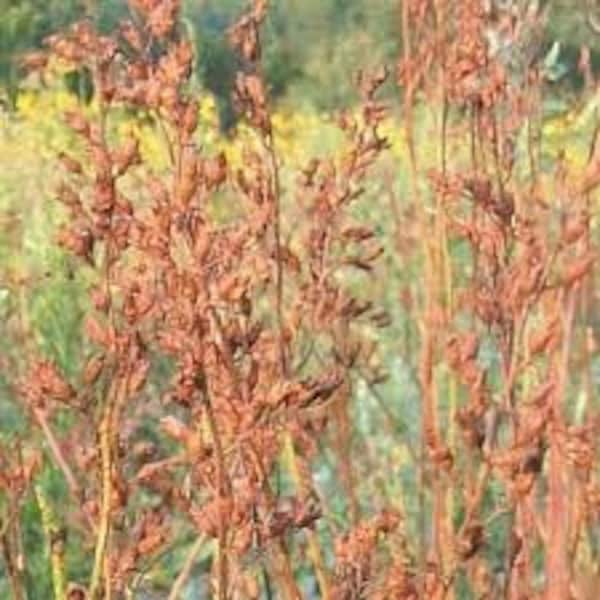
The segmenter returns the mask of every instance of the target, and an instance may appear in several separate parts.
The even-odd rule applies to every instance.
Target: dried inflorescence
[[[467,576],[471,589],[485,597],[529,598],[544,593],[549,599],[577,596],[576,583],[571,576],[588,513],[585,486],[596,453],[589,433],[597,428],[593,410],[575,427],[568,399],[577,385],[568,365],[589,356],[589,342],[576,334],[579,319],[589,318],[585,311],[596,254],[590,235],[589,194],[596,187],[595,139],[584,172],[569,169],[559,155],[554,176],[546,176],[540,169],[539,133],[533,124],[539,117],[543,72],[534,55],[544,21],[544,12],[531,5],[526,8],[474,1],[429,3],[417,1],[403,3],[403,54],[397,74],[403,91],[413,192],[426,204],[419,179],[424,169],[412,122],[418,99],[426,98],[439,128],[440,163],[427,171],[432,199],[430,216],[423,210],[420,223],[426,267],[421,352],[418,366],[422,393],[423,449],[431,470],[432,534],[429,540],[422,530],[421,551],[423,570],[428,556],[432,568],[451,589],[459,572]],[[505,497],[488,518],[507,512],[513,517],[501,530],[506,540],[505,577],[501,587],[481,582],[476,573],[492,572],[484,556],[488,489],[501,484]],[[544,587],[535,582],[534,550],[538,543],[546,557]],[[459,523],[447,509],[454,502],[460,488],[464,510]],[[470,263],[466,268],[451,255],[455,247],[468,248]],[[440,411],[439,394],[450,390],[449,415]],[[453,137],[467,143],[468,150],[463,156]],[[578,481],[571,495],[566,481]],[[428,243],[427,236],[439,236],[439,243]],[[527,140],[517,149],[519,135]],[[454,422],[462,435],[454,436]],[[442,433],[449,419],[450,432]]]
[[[347,535],[337,541],[336,546],[336,580],[332,594],[333,598],[343,600],[371,596],[378,588],[380,584],[383,564],[378,558],[378,548],[385,537],[394,533],[397,528],[401,526],[400,515],[389,511],[385,511],[367,521],[359,524]],[[400,577],[401,569],[395,576],[391,575],[392,581],[386,582],[386,586],[400,585],[409,600],[411,591],[410,580],[405,581]]]
[[[373,304],[357,299],[337,275],[342,268],[370,272],[382,251],[370,229],[351,220],[348,208],[363,195],[362,181],[386,144],[377,130],[386,112],[374,95],[387,77],[385,70],[359,79],[363,103],[361,120],[343,119],[349,147],[339,160],[314,161],[297,185],[305,203],[300,228],[283,238],[282,202],[289,195],[282,189],[267,86],[260,69],[260,27],[266,15],[266,3],[258,1],[230,31],[230,41],[245,62],[234,89],[237,106],[257,135],[245,146],[245,164],[234,172],[223,154],[207,155],[198,142],[198,101],[188,85],[193,66],[192,45],[179,28],[179,3],[171,0],[129,2],[132,14],[113,36],[102,36],[88,20],[48,40],[50,56],[92,74],[97,104],[94,114],[74,109],[64,117],[84,152],[57,157],[65,175],[56,195],[67,211],[57,242],[78,259],[91,277],[90,308],[83,325],[89,353],[73,383],[67,382],[53,363],[44,360],[33,366],[21,389],[28,406],[48,425],[55,403],[72,410],[79,423],[71,431],[80,438],[67,456],[58,442],[55,457],[69,477],[94,541],[92,572],[85,596],[94,599],[135,589],[139,567],[169,545],[183,524],[216,543],[212,585],[216,597],[227,599],[249,584],[242,565],[250,552],[267,552],[267,572],[289,599],[298,597],[288,536],[306,530],[315,550],[320,546],[311,532],[323,513],[309,475],[298,480],[298,495],[284,498],[271,485],[285,443],[298,473],[302,460],[307,468],[329,404],[350,377],[349,369],[361,361],[360,337],[352,325],[355,320],[382,322]],[[156,172],[144,162],[135,133],[120,139],[112,129],[112,113],[122,109],[147,112],[163,132],[171,164],[165,174]],[[158,400],[148,388],[155,364],[168,360],[173,375]],[[240,216],[223,221],[213,215],[215,191],[236,199]],[[145,404],[163,443],[143,439],[144,423],[137,417]],[[318,341],[319,359],[305,348],[306,339]],[[149,492],[156,508],[140,510],[141,501]],[[314,568],[324,572],[324,564],[313,551]]]
[[[598,419],[589,405],[593,334],[578,335],[579,324],[589,318],[590,282],[597,254],[592,242],[590,195],[600,182],[595,139],[586,168],[573,174],[560,157],[554,175],[542,172],[534,128],[544,76],[533,58],[516,67],[501,48],[523,48],[543,25],[542,13],[487,9],[479,0],[402,2],[403,54],[396,73],[402,94],[411,196],[409,208],[396,219],[397,228],[411,227],[410,260],[421,251],[423,280],[404,289],[401,306],[419,328],[419,352],[406,357],[420,386],[421,448],[412,454],[419,477],[418,536],[410,535],[398,511],[384,510],[370,518],[362,514],[358,472],[349,451],[352,439],[351,400],[356,378],[372,387],[386,379],[365,333],[389,326],[392,316],[352,282],[375,279],[384,249],[378,231],[354,210],[369,186],[368,179],[388,143],[381,130],[389,110],[377,97],[389,74],[386,68],[358,74],[359,107],[338,116],[345,142],[338,154],[309,159],[291,184],[283,176],[268,87],[261,65],[261,29],[267,15],[267,2],[257,0],[227,34],[242,63],[233,92],[236,107],[253,132],[244,141],[241,166],[233,167],[223,153],[209,154],[200,143],[198,94],[190,82],[194,48],[183,32],[176,0],[129,0],[132,15],[113,36],[101,35],[88,20],[48,39],[49,55],[30,57],[31,68],[52,67],[49,57],[92,74],[95,103],[64,115],[79,149],[56,157],[64,175],[55,195],[66,211],[57,242],[77,259],[89,282],[89,306],[83,326],[85,359],[68,377],[52,360],[38,357],[17,387],[33,424],[43,432],[52,461],[66,479],[75,508],[73,521],[92,541],[88,584],[65,583],[63,533],[40,490],[39,500],[50,541],[55,589],[65,597],[96,599],[136,593],[147,566],[185,532],[214,545],[211,586],[216,598],[253,598],[273,593],[290,600],[302,597],[294,570],[309,562],[323,599],[452,598],[460,582],[481,598],[580,598],[576,559],[600,517],[600,486],[595,473]],[[315,487],[310,466],[323,442],[332,443],[348,511],[348,527],[334,536],[331,567],[319,525],[330,524],[327,503]],[[135,134],[119,135],[112,118],[124,109],[151,119],[165,142],[169,165],[160,171],[146,162]],[[0,481],[14,511],[35,481],[40,454],[18,450],[16,462],[2,455]],[[439,137],[434,165],[427,164],[416,140],[415,113],[424,99]],[[567,400],[577,384],[569,371],[574,362],[585,364],[588,406],[573,412]],[[487,547],[497,537],[504,546],[502,581],[495,581]],[[67,411],[70,435],[58,440],[53,431],[55,417]],[[8,528],[2,541],[14,557],[16,532]],[[545,577],[540,585],[534,558],[543,549]],[[281,470],[292,480],[281,489]],[[527,149],[515,147],[525,132]]]

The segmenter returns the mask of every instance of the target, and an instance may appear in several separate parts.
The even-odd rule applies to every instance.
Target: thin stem
[[[168,600],[177,600],[180,598],[185,586],[191,575],[197,560],[205,544],[206,540],[204,536],[200,536],[195,542],[190,549],[183,566],[174,583],[169,593]]]
[[[47,419],[44,411],[34,407],[34,415],[45,437],[51,452],[54,461],[63,474],[70,492],[77,505],[77,509],[83,516],[88,525],[92,531],[96,532],[96,525],[89,514],[81,510],[80,505],[82,497],[82,490],[65,456]]]
[[[113,471],[114,467],[113,444],[114,410],[119,400],[118,395],[126,392],[126,382],[120,381],[119,381],[117,373],[112,381],[106,399],[101,421],[98,427],[98,449],[100,457],[101,499],[99,523],[94,555],[94,560],[89,589],[90,600],[96,600],[100,594],[101,578],[106,575],[104,569],[111,526],[113,486]]]
[[[307,529],[308,547],[308,553],[313,566],[318,583],[320,592],[320,597],[324,600],[330,600],[331,596],[331,586],[329,573],[326,567],[321,546],[318,535],[314,530]],[[293,478],[295,485],[303,496],[307,496],[310,491],[310,483],[307,483],[300,470],[298,457],[295,450],[291,434],[288,431],[285,436],[285,450],[287,454],[289,468]]]
[[[206,411],[209,427],[215,450],[215,454],[217,477],[217,493],[220,500],[224,496],[228,497],[232,496],[231,484],[227,475],[224,453],[209,392],[206,386],[203,386],[203,391],[205,395],[205,401]],[[218,594],[219,600],[226,600],[227,596],[228,580],[228,567],[227,540],[228,530],[225,515],[219,513],[218,552]]]
[[[43,490],[40,485],[36,485],[34,489],[38,505],[40,510],[44,535],[50,553],[51,573],[54,596],[54,600],[67,600],[67,591],[64,556],[64,541],[61,534],[61,529],[58,524],[56,515]]]
[[[11,592],[11,596],[13,600],[26,600],[26,589],[17,563],[18,559],[18,554],[15,550],[14,546],[11,542],[13,528],[8,526],[0,537],[0,543],[5,564],[6,571]]]
[[[281,222],[281,189],[280,178],[274,139],[272,131],[263,138],[264,143],[269,160],[269,166],[272,185],[272,189],[274,208],[274,217],[273,230],[275,247],[276,277],[275,285],[276,303],[276,311],[279,334],[279,347],[280,365],[281,371],[284,376],[287,372],[287,357],[285,337],[285,328],[283,312],[284,271],[282,257]]]
[[[558,380],[557,388],[553,394],[552,415],[553,422],[550,433],[550,452],[548,482],[548,509],[546,526],[549,532],[547,551],[548,593],[547,600],[559,600],[569,596],[569,579],[568,532],[570,517],[568,494],[565,483],[565,466],[559,436],[560,427],[563,423],[562,406],[569,375],[568,369],[576,304],[577,288],[573,287],[566,292],[564,312],[564,329],[563,342],[557,362]]]

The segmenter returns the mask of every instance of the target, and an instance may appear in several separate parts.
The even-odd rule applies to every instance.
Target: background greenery
[[[353,94],[352,73],[359,64],[394,60],[401,42],[398,0],[280,0],[273,3],[268,18],[265,40],[265,70],[275,97],[326,109],[347,105]],[[22,74],[18,59],[24,52],[40,46],[44,37],[69,23],[90,14],[106,31],[112,28],[127,11],[125,0],[0,0],[0,83],[13,107],[17,96]],[[186,24],[195,38],[197,47],[197,71],[200,81],[217,96],[225,127],[231,123],[232,115],[229,104],[229,89],[236,67],[236,61],[222,34],[245,5],[244,0],[184,0]],[[562,59],[566,61],[565,80],[567,86],[580,83],[575,67],[580,46],[585,43],[591,48],[594,62],[600,64],[600,37],[591,33],[581,0],[540,0],[548,9],[548,27],[543,46],[547,49],[555,42],[560,42]]]

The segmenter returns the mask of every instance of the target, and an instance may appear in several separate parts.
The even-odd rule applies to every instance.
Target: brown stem
[[[126,395],[128,378],[120,378],[118,374],[114,373],[104,404],[101,420],[98,426],[98,449],[101,464],[100,469],[101,490],[100,509],[100,515],[95,547],[93,568],[90,581],[89,592],[90,600],[96,600],[101,592],[101,578],[107,579],[107,574],[105,568],[105,564],[108,551],[108,542],[112,527],[113,474],[115,467],[114,438],[115,434],[115,407],[122,403],[122,396]]]
[[[6,571],[11,592],[11,598],[14,600],[26,600],[26,590],[18,564],[18,555],[12,542],[13,534],[13,527],[9,526],[4,534],[0,538],[0,543],[5,564]]]
[[[220,434],[218,429],[210,395],[206,385],[203,383],[203,391],[205,399],[206,413],[210,431],[215,450],[215,454],[217,478],[217,492],[219,499],[226,497],[232,498],[232,492],[231,483],[227,474],[224,454]],[[218,546],[218,596],[219,600],[226,600],[228,587],[228,565],[227,542],[228,528],[226,520],[228,517],[220,512],[219,517]]]
[[[279,351],[281,372],[285,376],[288,368],[285,335],[285,329],[283,309],[284,271],[282,257],[281,222],[281,185],[274,138],[272,131],[263,139],[269,161],[270,177],[271,177],[274,208],[274,216],[273,231],[275,247],[276,277],[275,285],[276,303],[276,312],[279,334]]]
[[[566,467],[562,453],[560,437],[561,431],[564,426],[562,410],[562,405],[568,379],[568,369],[577,294],[576,286],[566,291],[564,314],[564,332],[563,343],[560,355],[557,359],[558,374],[558,384],[552,398],[552,420],[549,436],[548,500],[546,524],[548,530],[547,563],[547,583],[546,600],[562,600],[569,597],[570,577],[568,550],[568,533],[570,525],[569,494],[565,484]]]
[[[34,415],[45,437],[51,452],[52,457],[55,463],[62,472],[66,480],[69,491],[76,503],[76,509],[83,517],[92,531],[96,532],[96,525],[90,515],[86,512],[81,510],[82,490],[64,454],[43,410],[34,407]]]
[[[276,545],[276,549],[274,558],[275,566],[282,584],[285,600],[298,600],[301,595],[294,578],[290,558],[284,539],[279,539]],[[209,312],[220,352],[232,382],[236,397],[240,399],[244,399],[240,382],[240,377],[234,361],[233,354],[225,336],[217,311],[212,307]],[[248,442],[250,452],[261,483],[269,509],[273,507],[275,503],[272,491],[258,451],[250,437]],[[235,410],[235,404],[231,407]]]
[[[309,528],[307,532],[309,556],[312,562],[319,587],[320,597],[324,600],[330,600],[332,591],[329,573],[325,564],[322,548],[317,533]],[[295,485],[305,498],[312,490],[311,481],[306,481],[302,474],[299,465],[299,460],[295,450],[291,434],[288,432],[285,438],[285,445],[288,456],[289,466]]]

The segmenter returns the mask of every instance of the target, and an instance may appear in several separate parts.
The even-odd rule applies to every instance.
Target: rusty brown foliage
[[[88,582],[54,582],[65,598],[128,598],[141,587],[145,566],[188,530],[204,545],[212,544],[211,593],[216,598],[302,597],[296,569],[309,564],[323,599],[455,599],[460,580],[480,599],[592,599],[596,547],[590,541],[600,516],[597,447],[600,419],[591,401],[590,366],[596,347],[588,326],[595,303],[593,276],[597,254],[591,234],[591,195],[600,182],[596,140],[585,169],[575,173],[559,160],[553,173],[542,172],[535,132],[544,78],[534,56],[516,75],[490,41],[491,32],[518,48],[544,26],[544,12],[492,10],[479,0],[405,0],[400,7],[403,48],[396,73],[410,167],[411,195],[406,212],[394,214],[397,264],[418,254],[424,265],[418,281],[399,299],[419,329],[415,369],[421,395],[421,447],[413,450],[419,474],[420,530],[409,537],[399,503],[379,499],[375,515],[363,511],[356,490],[356,473],[348,452],[352,435],[350,402],[357,373],[373,388],[386,377],[372,362],[373,347],[363,330],[391,323],[375,297],[357,296],[342,273],[371,277],[385,252],[375,231],[353,212],[388,145],[380,130],[390,111],[377,97],[390,72],[384,68],[358,74],[359,111],[338,116],[345,143],[341,155],[311,159],[297,175],[293,189],[284,190],[268,87],[261,70],[261,31],[269,7],[257,0],[228,33],[242,65],[233,90],[235,105],[256,135],[245,147],[242,168],[232,168],[223,154],[208,155],[198,142],[198,101],[190,81],[195,53],[179,22],[180,3],[175,0],[129,0],[132,16],[112,35],[102,35],[86,20],[48,39],[48,54],[31,56],[30,68],[45,69],[49,56],[91,72],[100,109],[94,119],[74,110],[64,118],[84,149],[83,160],[64,153],[56,158],[65,176],[56,193],[68,216],[56,242],[77,259],[89,283],[89,309],[83,326],[88,354],[77,375],[69,379],[54,362],[31,352],[29,373],[14,383],[34,427],[46,442],[48,458],[66,479],[74,508],[67,526],[85,534],[91,566]],[[163,133],[171,162],[167,172],[156,172],[143,160],[137,139],[111,136],[111,118],[123,108],[148,112]],[[333,446],[350,519],[344,532],[328,523],[328,505],[314,483],[311,468],[323,440]],[[0,483],[14,512],[34,484],[42,453],[0,448]],[[417,140],[415,111],[425,103],[434,115],[440,150],[436,168],[425,168]],[[15,594],[20,593],[18,523],[13,519],[0,531],[0,540]],[[486,550],[492,522],[503,517],[503,578],[498,578]],[[585,409],[577,416],[567,400],[579,384],[571,374],[575,364],[587,397]],[[275,482],[285,453],[296,494],[282,495]],[[54,420],[61,410],[72,416],[69,434],[58,440]],[[452,160],[451,147],[455,139],[469,140],[465,159]],[[234,217],[222,219],[213,208],[224,199],[235,205]],[[515,161],[517,136],[527,133],[526,160]],[[319,525],[331,527],[333,552],[328,557]],[[295,199],[293,231],[282,216],[290,197]],[[168,383],[156,381],[156,371],[167,362],[172,370]],[[467,266],[453,257],[455,247],[468,249]],[[454,394],[446,415],[440,409],[440,395]],[[483,346],[494,350],[498,366],[482,358]],[[184,569],[170,591],[175,598],[188,572]],[[151,422],[157,435],[149,438],[141,422]],[[592,77],[584,50],[580,67]],[[543,577],[534,562],[541,551]]]

